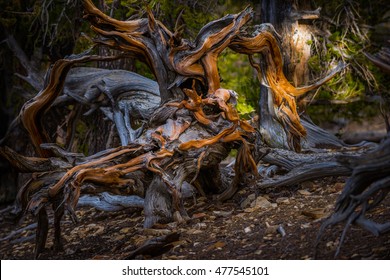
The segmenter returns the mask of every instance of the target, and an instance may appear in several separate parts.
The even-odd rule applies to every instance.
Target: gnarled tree
[[[94,43],[121,51],[120,57],[131,56],[146,63],[154,74],[156,82],[123,70],[110,71],[80,67],[71,69],[74,65],[94,60],[111,60],[119,57],[101,57],[86,53],[58,60],[48,72],[44,87],[35,97],[24,105],[18,118],[26,129],[39,157],[23,157],[6,148],[1,148],[0,153],[22,172],[35,172],[35,176],[20,189],[18,199],[21,210],[34,213],[38,220],[36,247],[36,257],[44,250],[48,229],[47,206],[52,205],[55,213],[55,247],[60,248],[60,221],[66,209],[76,221],[75,209],[82,194],[98,194],[106,191],[118,195],[144,197],[145,228],[158,222],[183,221],[189,218],[183,205],[183,188],[191,183],[202,193],[216,193],[219,200],[226,200],[234,194],[247,171],[257,176],[257,164],[261,158],[269,158],[269,162],[278,162],[277,150],[274,156],[261,145],[263,138],[278,137],[270,140],[281,143],[294,151],[300,151],[301,143],[311,139],[301,121],[296,108],[296,97],[323,84],[343,68],[341,64],[325,77],[312,85],[296,88],[288,81],[283,72],[283,60],[277,36],[271,24],[250,27],[246,26],[252,16],[252,9],[248,7],[238,14],[229,15],[204,25],[193,42],[183,38],[179,31],[170,31],[148,11],[147,18],[128,21],[119,21],[106,15],[94,6],[90,0],[84,0],[85,17],[98,35]],[[89,107],[88,114],[99,108],[114,123],[122,145],[87,157],[82,154],[68,152],[54,144],[46,132],[43,117],[51,107],[71,103]],[[259,79],[267,88],[268,113],[264,116],[272,121],[272,126],[264,127],[264,118],[258,123],[241,119],[235,107],[237,92],[221,88],[217,62],[219,54],[227,48],[247,55],[252,66],[257,70]],[[234,170],[234,177],[230,182],[221,174],[220,163],[233,147],[238,149]],[[294,163],[285,161],[279,156],[279,164],[294,168]],[[143,124],[136,126],[135,120],[140,120]],[[70,135],[75,127],[69,126]],[[306,122],[310,132],[311,123]],[[278,133],[270,133],[271,128]],[[333,139],[336,146],[340,143]]]

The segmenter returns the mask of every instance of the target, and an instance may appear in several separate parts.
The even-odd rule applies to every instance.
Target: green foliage
[[[320,126],[324,123],[338,123],[342,120],[349,119],[347,120],[357,121],[366,120],[370,118],[374,117],[378,115],[378,103],[368,103],[365,101],[358,101],[356,102],[351,102],[347,104],[338,104],[324,105],[308,106],[306,109],[306,113],[310,116],[314,123],[319,124]]]
[[[82,143],[78,143],[77,148],[78,149],[77,152],[82,153],[85,155],[88,155],[89,153],[89,145],[87,141],[86,142],[88,132],[88,128],[87,124],[83,121],[78,121],[76,127],[76,139],[84,139]]]
[[[133,64],[134,70],[134,72],[139,73],[141,73],[143,76],[148,78],[154,80],[155,78],[153,74],[147,64],[144,63],[138,60],[134,60],[134,66]]]
[[[248,117],[254,112],[257,105],[260,87],[255,71],[249,63],[248,58],[244,55],[235,53],[229,50],[225,50],[221,55],[218,61],[218,66],[222,81],[221,85],[223,88],[232,89],[238,93],[238,101],[237,108],[240,114],[244,117]]]
[[[316,97],[322,99],[335,99],[344,100],[362,98],[373,93],[378,93],[383,74],[377,71],[364,55],[364,52],[376,51],[371,43],[370,36],[371,29],[367,28],[367,24],[373,24],[378,21],[380,17],[374,18],[370,12],[374,11],[380,13],[380,6],[382,1],[371,3],[373,1],[345,1],[341,4],[340,1],[320,1],[316,4],[323,7],[322,16],[330,18],[329,22],[323,23],[318,26],[319,29],[329,31],[331,35],[318,38],[314,38],[313,47],[313,54],[309,60],[308,64],[314,76],[318,77],[322,75],[337,61],[344,61],[348,66],[341,77],[334,78],[317,92]]]

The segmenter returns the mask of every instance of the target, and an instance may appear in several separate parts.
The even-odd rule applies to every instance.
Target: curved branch
[[[273,105],[274,115],[276,116],[286,132],[290,148],[300,151],[300,139],[306,136],[306,131],[304,127],[301,123],[297,108],[295,97],[305,94],[305,93],[318,87],[328,81],[345,67],[345,64],[340,64],[335,68],[324,78],[311,85],[303,87],[295,87],[288,81],[283,72],[283,61],[282,54],[277,37],[276,33],[272,25],[268,24],[263,24],[258,26],[252,37],[248,37],[240,35],[235,38],[229,46],[233,50],[239,53],[248,54],[252,66],[258,71],[258,79],[262,84],[266,84],[273,97],[272,101]],[[252,56],[255,54],[261,54],[264,61],[256,63]]]
[[[40,147],[41,144],[51,142],[42,123],[44,114],[45,114],[62,91],[64,86],[65,80],[68,73],[72,66],[77,63],[82,63],[90,61],[102,60],[110,60],[117,59],[117,57],[109,57],[103,58],[99,56],[79,54],[81,55],[74,55],[57,61],[48,72],[44,87],[36,96],[25,103],[20,112],[18,118],[20,118],[23,124],[30,136],[32,142],[38,154],[42,157],[48,158],[52,155],[49,151],[45,150]]]

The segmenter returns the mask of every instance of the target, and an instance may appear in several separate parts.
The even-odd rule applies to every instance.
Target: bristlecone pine
[[[271,25],[265,24],[253,27],[253,32],[247,33],[246,25],[252,17],[252,9],[248,7],[238,14],[228,15],[205,25],[193,41],[183,39],[179,31],[172,32],[153,16],[152,11],[147,11],[147,18],[128,21],[119,21],[108,16],[95,7],[90,0],[84,0],[84,18],[89,21],[97,34],[96,43],[121,51],[119,55],[112,57],[101,57],[88,52],[59,60],[49,69],[44,88],[23,106],[18,118],[28,132],[38,157],[24,157],[5,147],[1,147],[1,154],[21,172],[35,173],[33,177],[20,189],[17,200],[21,212],[30,212],[37,216],[38,224],[35,253],[37,258],[45,247],[48,229],[47,207],[52,205],[55,213],[55,248],[61,248],[60,222],[65,210],[76,220],[75,209],[81,194],[97,194],[105,191],[126,196],[135,195],[144,197],[145,227],[150,227],[157,222],[183,221],[189,218],[183,205],[182,186],[184,182],[192,184],[202,193],[216,193],[219,200],[226,200],[234,194],[245,173],[250,172],[257,175],[257,162],[263,155],[257,144],[261,138],[255,122],[244,120],[240,117],[235,107],[237,95],[234,91],[221,88],[217,64],[219,54],[227,48],[247,55],[251,64],[257,71],[260,82],[268,87],[272,97],[269,101],[273,120],[278,122],[284,130],[287,146],[296,152],[301,149],[301,138],[307,136],[297,111],[295,98],[323,84],[336,74],[343,66],[339,65],[328,75],[313,85],[297,88],[290,84],[283,73],[282,56],[276,33]],[[61,98],[89,106],[92,110],[100,107],[115,125],[122,145],[90,156],[68,152],[53,144],[46,130],[43,118],[50,108],[61,103]],[[146,63],[154,75],[156,82],[127,71],[90,69],[81,67],[71,69],[77,64],[100,60],[114,60],[128,55]],[[235,176],[230,183],[220,173],[219,163],[226,158],[232,148],[238,149],[234,170]],[[145,123],[135,130],[133,124],[136,118]]]

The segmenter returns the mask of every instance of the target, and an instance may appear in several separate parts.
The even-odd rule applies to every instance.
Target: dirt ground
[[[315,245],[322,219],[331,214],[335,201],[343,188],[346,178],[326,178],[318,181],[308,182],[292,187],[274,188],[262,193],[254,186],[245,186],[227,203],[217,203],[208,198],[197,197],[196,202],[192,199],[186,200],[186,208],[192,219],[185,224],[172,223],[167,225],[160,225],[153,229],[143,229],[143,214],[141,210],[129,209],[117,212],[104,212],[85,207],[78,210],[79,224],[73,224],[67,216],[63,222],[64,251],[56,252],[50,249],[53,243],[53,232],[49,231],[47,250],[41,254],[40,259],[121,259],[129,257],[130,253],[148,240],[175,232],[180,233],[179,238],[170,244],[168,253],[158,253],[154,256],[140,255],[134,258],[176,259],[333,259],[343,227],[342,225],[329,228],[325,233],[317,249],[317,254],[315,258]],[[349,229],[339,255],[336,259],[390,259],[390,243],[389,234],[378,237],[353,225]],[[6,240],[4,238],[15,230],[33,223],[33,217],[29,216],[16,226],[1,220],[0,245],[0,259],[33,259],[35,229],[27,229]],[[390,198],[387,198],[371,215],[378,222],[390,221]]]

